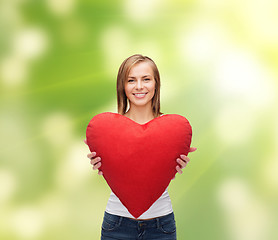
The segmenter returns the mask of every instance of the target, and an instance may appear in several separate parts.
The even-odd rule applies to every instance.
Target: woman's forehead
[[[153,72],[152,68],[150,64],[146,62],[143,62],[139,63],[135,65],[131,68],[129,72],[128,77],[145,76],[153,76]]]

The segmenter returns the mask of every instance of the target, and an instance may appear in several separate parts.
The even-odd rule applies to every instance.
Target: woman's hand
[[[186,166],[190,160],[189,157],[188,157],[185,155],[180,155],[180,158],[177,158],[176,162],[180,164],[176,166],[176,169],[179,174],[182,174],[183,173],[182,169],[186,167]],[[190,146],[189,152],[192,152],[196,151],[197,148],[191,147]]]
[[[90,164],[94,167],[91,169],[96,170],[100,168],[101,164],[101,158],[99,157],[94,157],[96,156],[96,152],[92,152],[88,154],[87,155],[87,156],[90,160]],[[98,173],[99,175],[103,175],[103,172],[99,170],[98,171]],[[86,138],[84,141],[85,144],[87,144]]]

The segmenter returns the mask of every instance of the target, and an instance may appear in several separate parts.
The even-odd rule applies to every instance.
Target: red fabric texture
[[[105,112],[94,116],[88,125],[86,132],[87,143],[91,152],[95,151],[101,158],[103,175],[110,188],[134,217],[137,218],[150,208],[150,207],[163,193],[176,173],[177,159],[182,154],[187,155],[191,144],[192,130],[188,120],[183,116],[176,114],[168,114],[155,118],[144,124],[139,124],[125,116],[117,113]]]

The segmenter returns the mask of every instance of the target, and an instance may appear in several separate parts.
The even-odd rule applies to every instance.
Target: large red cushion
[[[180,115],[174,114],[167,114],[156,118],[144,124],[139,124],[125,116],[117,113],[106,112],[97,115],[93,117],[88,126],[86,132],[87,142],[91,152],[95,151],[101,158],[103,175],[111,189],[133,216],[137,218],[145,212],[163,193],[176,173],[177,159],[182,154],[188,155],[191,142],[192,132],[191,126],[186,118]]]

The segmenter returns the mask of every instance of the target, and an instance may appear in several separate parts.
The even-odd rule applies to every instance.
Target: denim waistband
[[[174,214],[173,212],[164,216],[157,217],[152,219],[142,220],[133,219],[126,217],[115,215],[105,212],[104,218],[114,222],[116,222],[122,225],[122,226],[138,228],[139,227],[150,227],[159,226],[162,224],[166,223],[166,222],[174,220]]]

